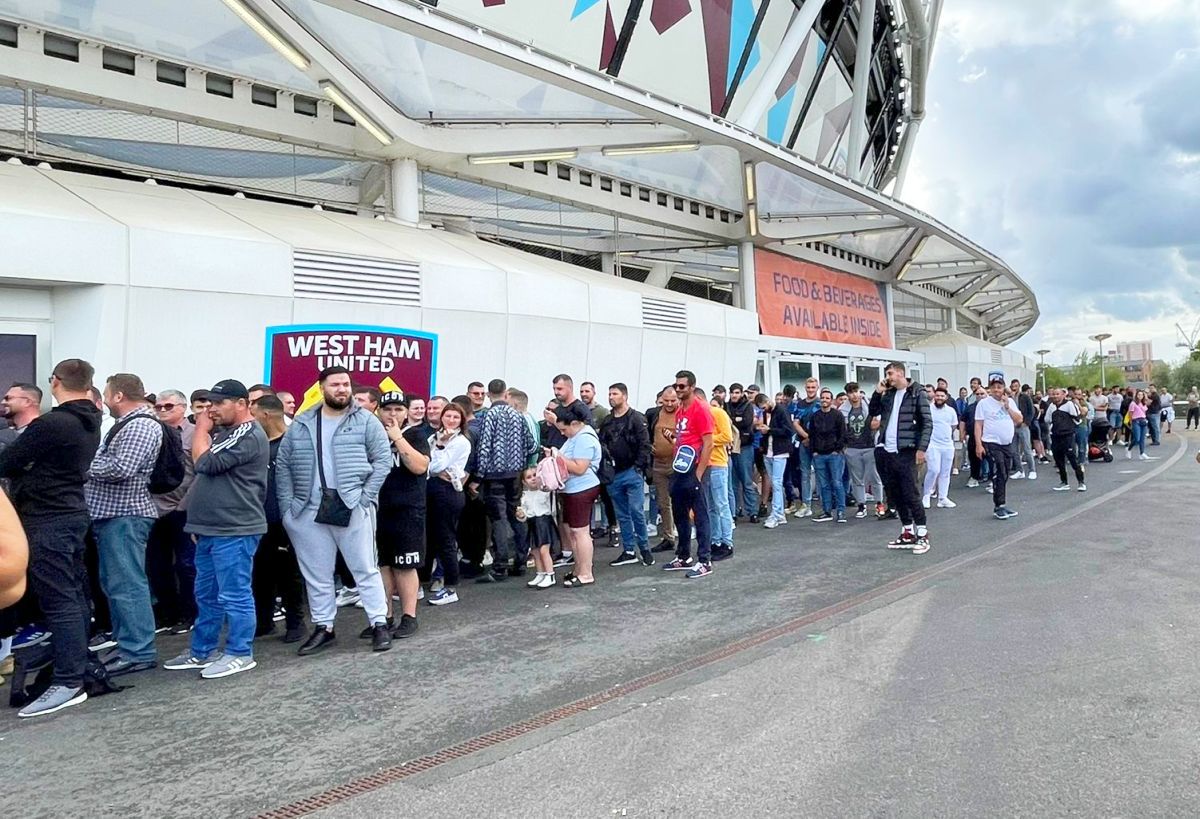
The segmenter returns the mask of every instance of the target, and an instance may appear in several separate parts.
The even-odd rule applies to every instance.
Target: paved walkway
[[[1195,795],[1191,681],[1198,657],[1190,647],[1200,612],[1191,601],[1195,573],[1189,552],[1197,515],[1188,498],[1196,467],[1170,436],[1159,461],[1096,465],[1089,471],[1090,494],[1051,493],[1052,480],[1013,483],[1010,503],[1022,516],[995,522],[983,492],[955,489],[960,508],[930,513],[934,549],[922,558],[881,549],[893,528],[870,520],[836,526],[799,520],[777,531],[739,529],[739,555],[701,582],[638,567],[601,568],[594,589],[531,592],[518,585],[464,587],[461,605],[423,610],[419,638],[377,656],[355,640],[362,613],[342,612],[337,650],[305,661],[278,643],[258,648],[258,670],[212,683],[159,671],[135,677],[136,687],[39,723],[17,723],[11,712],[0,715],[0,737],[18,802],[35,815],[66,815],[86,803],[103,815],[250,816],[357,781],[362,794],[327,809],[334,816],[422,815],[472,806],[493,815],[685,815],[744,813],[934,815],[971,812],[1183,813]],[[535,730],[507,731],[512,739],[411,776],[396,766],[598,693],[601,697]],[[695,657],[775,632],[778,638],[696,668]],[[630,692],[614,687],[670,667],[680,674]],[[164,657],[182,641],[163,640]]]

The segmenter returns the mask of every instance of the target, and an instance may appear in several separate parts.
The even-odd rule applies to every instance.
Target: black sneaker
[[[638,556],[633,552],[622,552],[617,558],[609,563],[610,566],[615,567],[636,564],[640,562]]]
[[[372,649],[377,652],[386,651],[392,647],[392,641],[391,632],[387,624],[377,624],[372,627]]]
[[[887,544],[887,549],[910,549],[914,548],[917,539],[915,534],[906,530],[902,530],[901,534]]]
[[[711,561],[722,561],[731,558],[734,553],[733,547],[728,544],[718,544],[711,549]]]
[[[553,561],[553,566],[557,568],[574,565],[573,553],[569,552],[565,552]]]
[[[171,627],[169,631],[170,635],[182,635],[190,633],[193,630],[194,622],[189,620],[185,620],[178,623]]]
[[[652,554],[649,550],[643,550],[641,554],[641,561],[644,566],[652,566],[655,564],[655,560]]]
[[[397,639],[401,639],[410,637],[416,634],[418,630],[418,621],[416,617],[405,614],[401,616],[399,623],[391,631],[393,637]]]
[[[751,515],[748,520],[749,524],[753,525],[757,525],[759,522],[759,515]]]
[[[859,505],[855,514],[856,519],[864,519],[867,515],[867,511],[865,505]]]
[[[478,576],[475,581],[477,583],[496,583],[505,581],[508,576],[507,572],[503,570],[498,571],[492,570]]]
[[[375,625],[369,625],[361,631],[359,635],[359,639],[370,639],[373,637]],[[389,629],[393,628],[395,624],[394,618],[387,618],[386,622]]]
[[[317,653],[324,650],[336,640],[335,632],[331,629],[324,625],[317,625],[310,636],[298,650],[299,656],[306,656]]]
[[[662,553],[669,552],[673,553],[676,551],[676,547],[675,543],[664,538],[664,539],[650,550],[655,553]]]
[[[828,522],[834,519],[832,516],[824,511],[819,514],[814,516],[812,519],[813,522]]]
[[[515,565],[507,569],[507,577],[523,577],[526,573],[526,568],[522,565]]]
[[[280,636],[280,641],[286,644],[298,642],[303,638],[304,632],[302,626],[295,626],[287,629],[284,635]]]

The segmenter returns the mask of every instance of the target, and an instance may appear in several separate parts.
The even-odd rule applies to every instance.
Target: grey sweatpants
[[[882,500],[882,493],[875,463],[874,449],[855,449],[849,448],[844,451],[849,468],[854,501],[859,505],[865,505],[865,487],[869,484],[874,487],[877,499]]]
[[[387,602],[377,562],[373,516],[360,507],[353,511],[349,527],[338,527],[315,523],[315,508],[306,509],[297,517],[285,515],[283,523],[293,546],[306,586],[311,617],[314,624],[332,628],[337,611],[334,581],[336,552],[340,552],[355,580],[369,623],[373,625],[386,623]]]

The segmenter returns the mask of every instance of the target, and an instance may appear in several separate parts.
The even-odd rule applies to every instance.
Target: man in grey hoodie
[[[255,605],[251,587],[253,557],[267,525],[264,509],[270,448],[265,433],[250,412],[248,391],[241,382],[230,379],[218,382],[208,394],[211,404],[205,412],[197,415],[190,454],[195,463],[195,480],[190,493],[185,532],[195,537],[195,592],[197,616],[189,650],[163,665],[170,670],[199,669],[205,679],[225,677],[256,667],[251,648],[256,626]],[[217,650],[224,622],[229,621],[224,651]]]
[[[334,591],[335,554],[340,551],[355,580],[371,628],[374,651],[383,651],[391,648],[391,636],[386,624],[387,602],[376,558],[373,514],[380,490],[392,466],[390,440],[378,418],[352,401],[351,377],[347,368],[335,366],[323,369],[318,377],[324,402],[296,417],[282,440],[276,461],[276,487],[284,527],[292,542],[306,584],[314,631],[298,652],[303,656],[319,652],[335,640],[334,621],[337,609]],[[345,509],[348,520],[342,525],[315,521],[323,504],[327,510]]]

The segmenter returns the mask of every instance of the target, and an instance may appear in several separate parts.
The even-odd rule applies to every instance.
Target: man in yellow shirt
[[[710,405],[714,423],[713,444],[709,467],[702,478],[708,497],[708,507],[712,544],[712,560],[717,561],[727,559],[733,555],[733,517],[730,505],[729,468],[729,452],[734,440],[732,420],[716,400]],[[704,399],[703,390],[696,389],[697,396]]]

